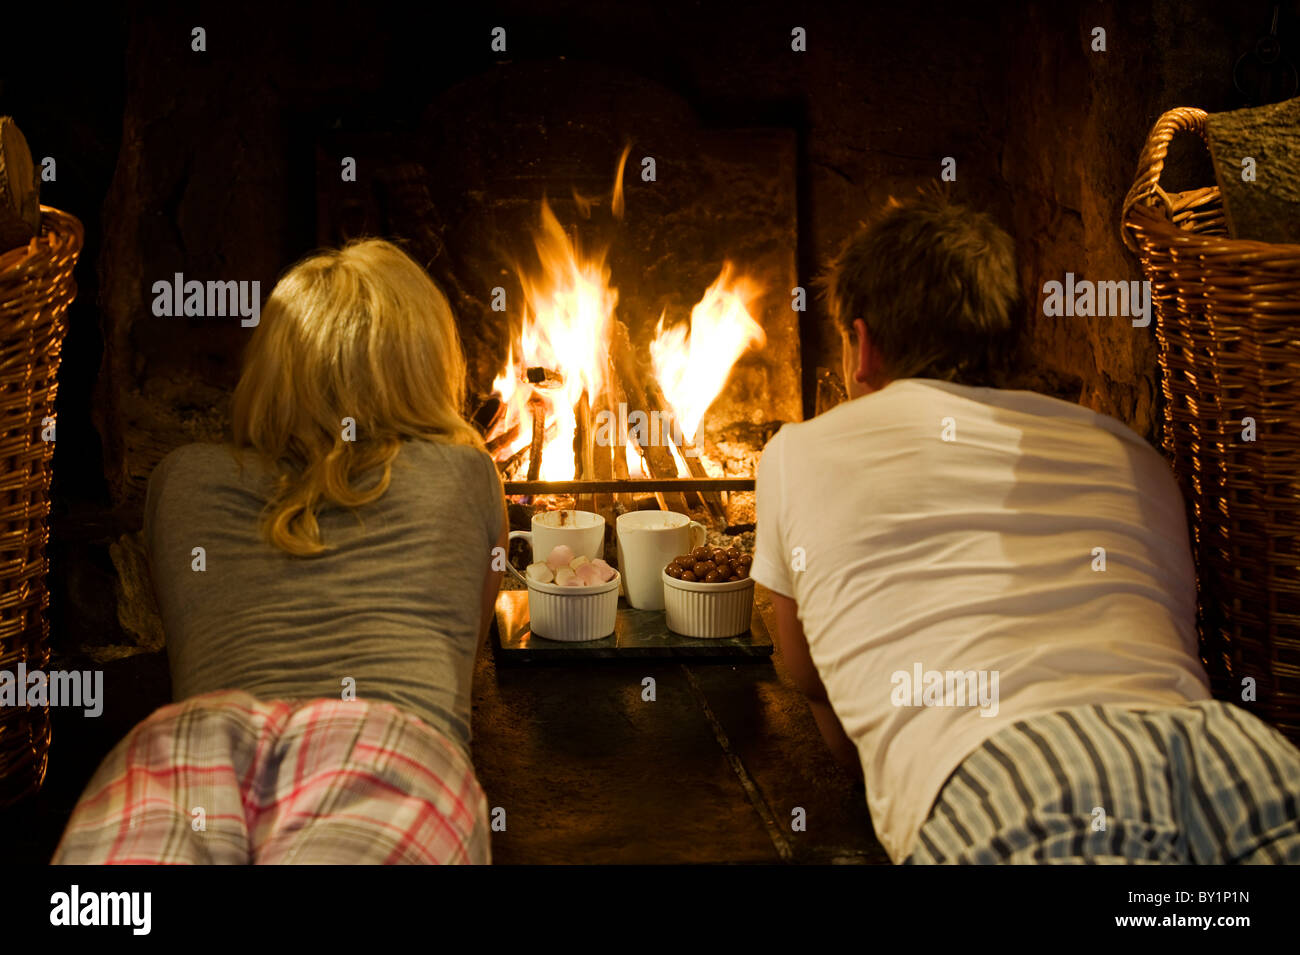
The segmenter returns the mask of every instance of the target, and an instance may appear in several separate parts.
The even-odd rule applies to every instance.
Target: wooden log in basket
[[[1229,233],[1232,238],[1277,243],[1300,243],[1300,96],[1280,103],[1221,113],[1211,113],[1206,118],[1206,135],[1218,182]]]
[[[12,118],[5,116],[0,118],[0,253],[24,245],[40,233],[39,181],[36,168],[25,138]]]

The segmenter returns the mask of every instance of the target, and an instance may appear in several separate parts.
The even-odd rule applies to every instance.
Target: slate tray
[[[694,662],[713,660],[733,662],[739,659],[763,660],[772,656],[773,644],[760,614],[754,612],[750,631],[737,637],[718,639],[695,639],[674,633],[667,628],[664,612],[635,610],[620,597],[614,633],[602,639],[577,643],[559,642],[532,635],[528,625],[528,595],[526,590],[501,591],[496,602],[492,643],[496,660],[501,664],[566,663],[587,659],[689,658]]]

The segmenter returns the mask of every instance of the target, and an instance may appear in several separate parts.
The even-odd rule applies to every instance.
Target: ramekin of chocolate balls
[[[670,630],[688,637],[712,639],[736,636],[749,631],[752,613],[754,581],[749,576],[753,557],[734,548],[713,548],[702,546],[675,558],[663,570],[666,622]]]
[[[690,553],[676,557],[665,569],[665,573],[671,578],[682,581],[706,583],[710,584],[732,582],[748,578],[752,560],[751,555],[741,553],[735,548],[709,548],[701,545]]]

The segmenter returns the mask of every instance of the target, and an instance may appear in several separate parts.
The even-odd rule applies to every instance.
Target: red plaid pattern
[[[77,804],[52,861],[56,864],[269,864],[489,863],[490,854],[486,798],[462,749],[427,724],[387,703],[333,700],[263,702],[244,692],[223,690],[161,708],[135,728],[105,759]]]

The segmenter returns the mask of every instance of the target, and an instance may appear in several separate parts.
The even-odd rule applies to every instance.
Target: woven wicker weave
[[[66,312],[77,291],[72,272],[84,241],[83,227],[75,217],[42,205],[42,234],[25,246],[0,255],[0,670],[15,673],[20,662],[29,670],[46,668],[49,659],[46,582],[49,497],[53,443],[42,440],[42,419],[53,416]],[[10,803],[39,788],[44,779],[50,736],[48,707],[0,708],[0,805]]]
[[[1121,233],[1127,246],[1136,251],[1152,288],[1165,406],[1163,442],[1189,503],[1199,581],[1201,649],[1216,696],[1241,703],[1300,743],[1300,245],[1229,239],[1217,186],[1169,194],[1158,184],[1169,143],[1178,132],[1192,132],[1206,143],[1205,111],[1181,107],[1165,113],[1152,129],[1139,161],[1137,178],[1123,205]],[[1243,703],[1243,680],[1255,680],[1256,701]],[[1254,419],[1256,440],[1246,440],[1244,418]]]

